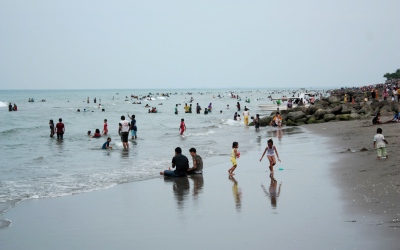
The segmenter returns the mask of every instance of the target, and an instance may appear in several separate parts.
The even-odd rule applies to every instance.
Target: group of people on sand
[[[9,103],[8,108],[10,112],[13,111],[18,111],[17,104],[16,106],[15,102],[13,106],[11,103]]]
[[[172,177],[183,177],[187,175],[188,174],[192,175],[193,174],[202,174],[203,172],[203,162],[202,158],[198,155],[195,148],[191,148],[190,147],[189,152],[192,157],[193,165],[190,169],[189,165],[189,161],[188,158],[184,155],[182,154],[182,150],[180,147],[176,147],[178,148],[175,148],[175,154],[173,158],[172,157],[171,167],[167,170],[160,172],[160,176],[161,175]],[[171,170],[171,168],[175,168],[175,170]]]
[[[281,161],[278,152],[276,148],[273,144],[273,142],[272,138],[270,138],[267,143],[267,145],[260,159],[260,163],[262,160],[266,153],[269,161],[269,164],[270,176],[274,176],[274,171],[273,167],[277,164],[276,163],[275,153],[277,157],[279,162]],[[237,167],[237,159],[240,158],[240,153],[238,150],[239,146],[239,142],[233,142],[232,146],[231,155],[231,160],[232,166],[228,171],[228,172],[230,176],[234,175],[234,173],[233,173]]]
[[[385,122],[382,122],[380,116],[381,118],[381,115],[379,111],[376,116],[373,118],[372,123],[374,125],[381,124],[385,124],[395,122],[400,122],[400,111],[395,111],[392,119]]]

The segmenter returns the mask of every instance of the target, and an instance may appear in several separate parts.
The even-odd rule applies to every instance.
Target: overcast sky
[[[313,0],[240,0],[180,0],[144,0],[140,1],[124,0],[108,1],[0,0],[0,89],[47,89],[166,88],[311,87],[360,86],[384,81],[383,74],[400,68],[400,0],[333,0],[329,1]]]

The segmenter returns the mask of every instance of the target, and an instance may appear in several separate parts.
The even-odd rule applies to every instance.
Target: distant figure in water
[[[89,96],[87,99],[87,103],[89,103]]]
[[[59,118],[59,123],[57,123],[56,128],[57,138],[58,140],[62,140],[63,139],[63,135],[65,131],[65,127],[63,123],[62,122],[62,118]]]
[[[108,128],[107,119],[104,119],[104,124],[103,129],[102,133],[103,131],[103,135],[107,135],[108,131]]]
[[[98,129],[96,129],[94,134],[92,138],[100,138],[101,136],[100,130]]]
[[[53,120],[52,119],[49,121],[50,131],[50,137],[53,137],[54,135],[54,133],[55,129]]]
[[[18,109],[16,104],[14,102],[13,111],[17,111]]]
[[[12,104],[10,102],[8,107],[10,112],[12,111]]]
[[[236,122],[237,120],[237,116],[238,116],[237,112],[235,112],[233,120],[234,119]]]
[[[204,114],[208,114],[208,108],[205,108],[204,113]]]
[[[186,126],[184,120],[185,119],[181,119],[180,128],[179,126],[180,135],[184,135],[183,134],[186,130]]]
[[[109,137],[108,137],[106,142],[103,144],[102,149],[112,149],[111,145],[110,147],[111,138]]]

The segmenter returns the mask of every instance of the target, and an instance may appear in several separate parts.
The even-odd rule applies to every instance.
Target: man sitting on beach
[[[160,175],[175,177],[181,177],[186,176],[187,172],[189,168],[189,162],[187,157],[183,155],[182,154],[182,149],[179,147],[178,146],[175,150],[175,155],[172,160],[172,168],[176,168],[173,172],[169,167],[169,169],[164,171],[165,172],[160,172]]]
[[[196,150],[195,148],[191,148],[189,151],[191,156],[192,156],[193,162],[193,167],[188,169],[188,174],[202,174],[203,164],[202,158],[198,155],[197,156]]]

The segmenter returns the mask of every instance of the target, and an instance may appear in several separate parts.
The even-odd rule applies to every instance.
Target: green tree
[[[384,74],[384,77],[388,80],[396,79],[400,79],[400,69],[398,69],[393,73],[388,73]]]

